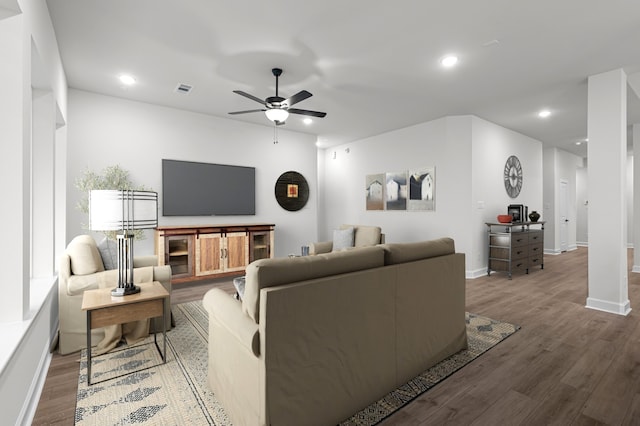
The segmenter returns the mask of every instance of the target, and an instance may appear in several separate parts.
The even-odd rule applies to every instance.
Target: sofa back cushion
[[[363,247],[376,245],[381,243],[381,228],[376,226],[354,225],[344,224],[340,226],[340,229],[354,228],[354,247]]]
[[[411,243],[404,243],[384,244],[380,246],[384,249],[385,257],[385,265],[405,263],[423,259],[451,254],[455,253],[454,239],[449,238],[443,238],[426,241]]]
[[[72,240],[67,247],[66,250],[71,262],[71,272],[75,275],[85,275],[92,274],[96,272],[100,272],[105,270],[102,260],[95,241],[91,235],[79,235]]]
[[[293,283],[340,274],[384,266],[384,250],[379,247],[368,247],[359,249],[322,254],[315,256],[263,259],[253,262],[246,267],[245,291],[242,303],[243,309],[257,324],[259,320],[260,292],[261,288]]]

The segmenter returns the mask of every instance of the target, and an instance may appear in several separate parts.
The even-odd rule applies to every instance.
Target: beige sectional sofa
[[[304,257],[264,259],[252,263],[247,267],[245,291],[241,302],[219,289],[212,289],[205,295],[203,303],[209,314],[209,384],[235,425],[332,425],[344,420],[448,356],[466,347],[464,254],[455,253],[453,240],[444,238],[439,240],[401,244],[388,244]]]

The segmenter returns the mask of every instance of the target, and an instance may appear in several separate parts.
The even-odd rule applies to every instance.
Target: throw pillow
[[[104,266],[101,259],[100,254],[96,246],[95,240],[89,235],[84,234],[75,237],[68,245],[66,250],[71,262],[71,270],[74,275],[85,275],[92,274],[96,272],[104,271]]]
[[[116,242],[105,237],[98,245],[98,249],[104,265],[105,270],[117,269],[117,244]]]
[[[333,230],[333,246],[332,251],[338,251],[346,249],[354,246],[354,228],[353,227],[340,230]]]

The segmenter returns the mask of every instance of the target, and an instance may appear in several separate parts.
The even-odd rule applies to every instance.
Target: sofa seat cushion
[[[380,246],[384,249],[385,255],[385,265],[400,264],[428,258],[446,255],[455,253],[454,239],[444,237],[439,239],[412,243],[406,243],[384,244]]]
[[[74,275],[85,275],[92,274],[96,272],[100,272],[105,270],[101,257],[94,239],[89,235],[79,235],[72,240],[67,247],[66,250],[71,262],[71,270]]]
[[[248,265],[245,274],[245,291],[242,301],[243,310],[257,323],[259,320],[260,292],[262,288],[285,284],[295,283],[308,280],[384,266],[384,250],[379,247],[368,247],[360,249],[321,254],[316,256],[308,256],[289,258],[282,258],[260,259]]]

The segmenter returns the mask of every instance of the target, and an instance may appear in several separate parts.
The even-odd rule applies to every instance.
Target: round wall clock
[[[523,182],[523,175],[522,168],[521,164],[519,160],[516,156],[512,155],[507,160],[504,167],[504,183],[507,194],[512,198],[516,198],[519,194],[521,190]]]

